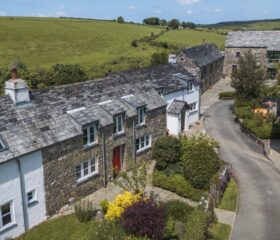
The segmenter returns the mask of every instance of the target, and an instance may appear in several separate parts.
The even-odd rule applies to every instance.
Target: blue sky
[[[177,18],[183,21],[192,21],[196,23],[213,23],[222,21],[245,20],[259,19],[280,18],[279,4],[279,0],[190,0],[0,0],[0,16],[28,16],[55,17],[62,16],[107,19],[113,19],[120,15],[125,17],[126,21],[133,21],[140,22],[145,18],[151,16],[155,16],[166,19]]]

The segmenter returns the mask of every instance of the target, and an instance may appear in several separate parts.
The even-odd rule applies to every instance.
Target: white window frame
[[[188,82],[187,85],[187,92],[191,92],[194,91],[194,83],[192,82]]]
[[[194,102],[190,104],[189,103],[190,109],[190,113],[194,112],[198,110],[198,102]]]
[[[1,139],[1,136],[0,138],[0,152],[6,150],[7,149],[5,144],[4,143]]]
[[[80,164],[75,167],[75,171],[76,181],[79,182],[83,181],[97,174],[98,174],[98,158],[96,157],[94,157],[86,161],[81,162]],[[92,168],[94,165],[95,169],[93,172]],[[78,172],[80,172],[80,177],[78,177]],[[92,162],[94,159],[95,163],[93,165]],[[79,171],[76,170],[79,168]],[[87,167],[84,166],[87,165]]]
[[[9,201],[11,202],[8,202],[4,204],[0,205],[0,231],[4,229],[9,227],[15,223],[14,212],[13,205],[13,201]],[[6,205],[8,205],[8,203],[10,207],[10,211],[9,213],[4,215],[4,216],[2,214],[2,207]],[[11,222],[5,225],[3,225],[3,218],[5,216],[7,216],[9,214],[11,218]]]
[[[146,116],[145,117],[146,113],[146,107],[141,107],[137,109],[137,125],[140,126],[138,125],[143,125],[145,124],[145,120]],[[142,114],[144,115],[141,117],[141,113]],[[141,119],[141,118],[142,118],[142,122]]]
[[[98,139],[97,124],[93,124],[83,128],[83,142],[84,144],[84,139],[87,138],[87,143],[83,145],[86,146],[90,146],[98,143]],[[94,134],[94,141],[92,141],[90,140],[91,136],[90,129],[93,128]],[[86,130],[86,134],[85,136],[85,132]]]
[[[119,114],[119,115],[114,116],[114,134],[119,134],[124,133],[124,116],[123,114]],[[118,128],[121,126],[121,129]]]
[[[151,136],[149,135],[145,135],[140,137],[135,140],[135,145],[136,153],[139,153],[151,147]],[[137,147],[138,146],[140,147]]]
[[[36,190],[34,189],[28,192],[27,192],[26,196],[28,206],[29,205],[33,203],[37,202],[37,197]],[[31,192],[32,196],[32,200],[31,198],[29,201],[28,196]]]

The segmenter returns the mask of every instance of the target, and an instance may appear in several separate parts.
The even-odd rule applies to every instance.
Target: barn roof
[[[219,59],[223,58],[223,56],[219,48],[214,44],[203,44],[205,45],[194,46],[196,47],[188,48],[184,49],[183,52],[185,55],[187,57],[192,60],[193,63],[199,67],[202,67],[211,63]]]
[[[280,31],[239,31],[237,32],[229,32],[226,41],[225,47],[242,48],[266,48],[271,51],[280,51]]]

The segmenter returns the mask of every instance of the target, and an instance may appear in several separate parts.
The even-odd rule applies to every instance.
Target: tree
[[[119,16],[116,21],[117,23],[121,23],[121,24],[125,22],[124,18],[121,16]]]
[[[181,146],[180,141],[178,138],[171,136],[163,136],[156,141],[154,145],[152,155],[153,159],[157,161],[157,167],[160,169],[165,169],[168,165],[169,164],[173,164],[179,161],[180,159],[180,150]]]
[[[185,30],[185,28],[194,29],[196,28],[196,25],[194,23],[190,22],[182,22],[182,26]]]
[[[159,18],[155,17],[149,17],[151,18],[147,18],[143,20],[143,23],[149,25],[154,25],[159,26],[160,24],[160,22]]]
[[[243,99],[250,99],[254,98],[259,97],[262,89],[263,89],[266,76],[266,73],[264,69],[259,65],[257,63],[256,57],[252,54],[251,50],[247,51],[244,56],[241,56],[238,62],[239,67],[235,70],[233,71],[232,76],[232,87],[235,88],[237,97]]]
[[[165,26],[167,25],[167,21],[165,19],[161,19],[160,22],[160,26],[164,27]]]
[[[178,29],[180,26],[180,21],[176,19],[172,19],[172,20],[168,22],[168,27],[170,27],[172,29]]]
[[[151,63],[153,67],[154,66],[161,64],[167,64],[168,62],[168,54],[165,52],[157,52],[159,53],[155,53],[152,55],[152,59]]]

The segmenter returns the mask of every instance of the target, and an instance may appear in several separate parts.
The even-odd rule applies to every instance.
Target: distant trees
[[[168,27],[172,29],[178,29],[180,26],[181,25],[179,20],[177,19],[173,19],[168,22]]]
[[[122,23],[120,24],[125,23],[125,21],[123,17],[121,16],[119,16],[116,20],[117,23]]]
[[[164,27],[167,26],[167,21],[165,19],[161,19],[160,22],[160,26]]]
[[[159,26],[160,24],[160,19],[156,17],[149,17],[151,18],[147,18],[143,20],[143,23],[149,25]]]
[[[243,99],[250,99],[255,98],[260,96],[261,91],[264,86],[264,82],[266,77],[266,73],[264,69],[260,66],[257,63],[256,57],[253,55],[251,51],[249,51],[243,56],[241,56],[238,63],[239,67],[232,72],[232,87],[235,88],[237,97]]]
[[[194,23],[190,22],[182,22],[181,26],[185,29],[185,28],[194,29],[196,28],[196,25]]]

